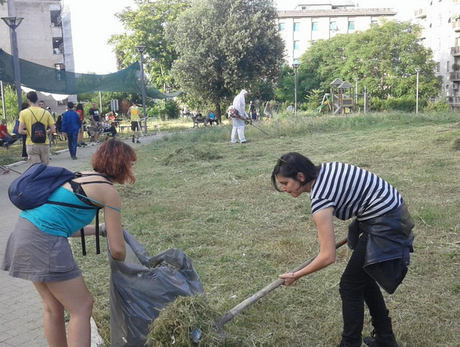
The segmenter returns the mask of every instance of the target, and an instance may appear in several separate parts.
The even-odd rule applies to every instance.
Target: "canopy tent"
[[[142,94],[142,89],[140,78],[140,66],[138,62],[134,63],[128,67],[115,73],[103,75],[74,73],[47,67],[27,61],[19,59],[21,79],[21,84],[27,87],[38,91],[56,94],[76,95],[78,94],[96,92],[122,92],[136,94]],[[14,78],[13,57],[7,53],[0,49],[0,80],[9,83],[14,84]],[[163,99],[172,98],[181,95],[181,91],[170,93],[161,93],[158,89],[146,86],[146,96],[155,99]]]

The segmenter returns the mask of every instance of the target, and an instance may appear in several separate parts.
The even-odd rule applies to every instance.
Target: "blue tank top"
[[[46,233],[57,236],[70,237],[76,232],[90,223],[94,218],[97,212],[97,208],[91,209],[81,209],[72,207],[49,204],[45,204],[34,209],[24,211],[20,213],[20,217],[27,219],[39,229]],[[80,200],[73,192],[61,187],[50,196],[49,201],[59,202],[63,202],[79,206],[86,207],[90,206]]]

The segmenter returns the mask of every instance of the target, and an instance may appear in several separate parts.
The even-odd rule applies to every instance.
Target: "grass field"
[[[139,149],[135,172],[138,180],[134,186],[119,186],[123,201],[123,224],[153,255],[172,247],[183,249],[193,260],[195,267],[200,274],[210,305],[222,314],[276,279],[278,275],[317,255],[318,243],[307,194],[295,199],[285,194],[275,192],[271,186],[270,175],[278,157],[288,151],[298,151],[316,162],[340,161],[360,166],[377,174],[395,186],[402,194],[415,222],[415,250],[409,272],[404,282],[393,295],[385,295],[393,320],[395,333],[401,346],[412,347],[433,346],[460,347],[460,243],[459,226],[460,192],[460,117],[456,114],[429,115],[391,114],[374,114],[343,117],[299,117],[295,119],[275,119],[270,122],[255,123],[271,135],[267,136],[250,126],[245,129],[249,144],[230,144],[230,126],[222,126],[177,133]],[[338,251],[337,262],[324,270],[303,278],[295,286],[279,288],[224,326],[230,334],[240,337],[250,346],[296,347],[305,346],[336,346],[340,340],[342,321],[338,283],[351,251],[344,246]],[[83,259],[78,240],[74,240],[74,251],[95,300],[94,315],[104,339],[109,339],[109,268],[106,256],[90,254]],[[345,237],[348,223],[335,220],[337,240]],[[367,315],[364,332],[368,334],[372,328]],[[87,250],[94,252],[88,241]]]

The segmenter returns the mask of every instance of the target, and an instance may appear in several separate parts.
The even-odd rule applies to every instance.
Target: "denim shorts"
[[[50,282],[70,280],[81,276],[81,271],[74,259],[70,245],[67,238],[60,236],[51,235],[39,230],[36,226],[26,219],[19,217],[13,230],[9,237],[1,269],[9,272],[10,276],[29,280],[35,282]]]

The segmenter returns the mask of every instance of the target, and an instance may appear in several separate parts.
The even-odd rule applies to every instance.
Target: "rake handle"
[[[230,321],[237,315],[242,312],[242,311],[256,302],[260,299],[268,294],[283,284],[284,284],[284,279],[277,279],[267,286],[251,296],[236,306],[219,319],[216,323],[218,330],[221,330],[224,325]],[[300,265],[290,272],[296,272],[304,268],[314,261],[316,256]],[[346,238],[336,243],[335,248],[337,249],[346,244],[348,238]]]

